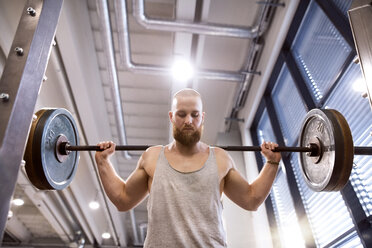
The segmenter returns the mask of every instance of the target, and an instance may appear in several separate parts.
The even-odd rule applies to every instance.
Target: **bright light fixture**
[[[13,212],[10,210],[9,209],[8,215],[8,219],[12,218],[13,216]]]
[[[189,61],[185,59],[178,59],[176,60],[175,60],[173,65],[172,68],[172,72],[173,78],[177,81],[181,82],[185,82],[192,78],[194,75],[194,71],[193,67]]]
[[[18,206],[22,206],[24,204],[24,200],[23,200],[19,198],[15,198],[17,199],[13,199],[13,201],[12,201],[14,205]]]
[[[89,203],[89,207],[94,210],[98,209],[100,206],[98,202],[96,201],[92,201]]]
[[[105,239],[109,239],[111,237],[110,233],[106,232],[102,234],[102,238]]]
[[[358,78],[357,81],[356,79],[352,86],[354,91],[361,93],[363,93],[367,91],[365,83],[363,79],[362,78]]]

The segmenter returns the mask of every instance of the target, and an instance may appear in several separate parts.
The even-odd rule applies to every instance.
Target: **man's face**
[[[173,104],[172,110],[169,114],[173,127],[173,135],[174,139],[183,145],[187,146],[191,146],[197,143],[200,139],[202,134],[203,128],[204,113],[202,111],[202,103],[200,97],[194,96],[181,96],[176,98]]]

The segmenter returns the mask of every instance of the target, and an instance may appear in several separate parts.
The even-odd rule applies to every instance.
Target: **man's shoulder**
[[[142,156],[144,159],[147,159],[145,158],[150,159],[154,157],[158,157],[163,147],[162,145],[155,145],[157,146],[152,146],[146,149],[144,153],[143,152]]]
[[[216,161],[220,175],[221,178],[223,178],[227,175],[230,170],[234,168],[234,163],[231,157],[228,152],[223,149],[219,147],[214,147],[214,152],[216,160]]]
[[[160,152],[161,150],[164,146],[162,145],[154,145],[156,146],[152,146],[146,149],[146,152],[152,153],[155,152]]]
[[[219,162],[223,164],[229,164],[233,162],[232,158],[231,157],[228,152],[223,149],[219,147],[214,147],[214,151],[217,162]]]
[[[151,176],[154,171],[154,169],[159,156],[162,149],[162,146],[160,145],[156,146],[152,146],[145,150],[141,156],[140,160],[139,161],[139,168],[143,168]]]
[[[228,153],[223,149],[219,147],[213,147],[214,149],[214,151],[216,158],[223,159],[230,159],[230,157]]]

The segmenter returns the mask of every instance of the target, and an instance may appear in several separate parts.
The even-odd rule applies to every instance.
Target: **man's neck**
[[[174,140],[170,145],[169,148],[170,151],[174,151],[182,154],[183,155],[193,155],[200,152],[202,149],[202,142],[198,141],[196,144],[188,146],[186,146]]]

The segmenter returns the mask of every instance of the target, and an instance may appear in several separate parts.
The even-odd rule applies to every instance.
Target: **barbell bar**
[[[330,109],[314,109],[308,112],[302,125],[299,141],[299,147],[292,147],[280,146],[275,148],[273,152],[299,152],[299,163],[303,177],[308,186],[315,191],[336,191],[342,189],[349,179],[353,165],[353,155],[372,155],[372,147],[354,147],[350,129],[344,117],[338,111]],[[79,137],[76,124],[70,112],[64,109],[43,109],[38,111],[32,123],[24,157],[26,164],[26,172],[32,184],[43,190],[52,189],[61,190],[69,185],[75,174],[79,158],[79,151],[101,151],[100,147],[95,145],[78,145]],[[218,146],[228,151],[261,151],[260,146]],[[117,145],[115,150],[130,151],[146,150],[151,145]]]
[[[279,146],[272,150],[274,152],[302,152],[314,154],[318,154],[320,152],[318,151],[319,147],[314,144],[309,144],[314,146],[303,147],[283,146]],[[61,144],[60,151],[64,153],[68,153],[67,151],[104,151],[99,146],[95,145],[82,145],[76,146],[70,145],[67,143],[63,143],[65,144]],[[261,151],[261,146],[215,146],[228,151],[248,151],[257,152]],[[148,149],[154,145],[116,145],[115,150],[118,151],[142,151]],[[354,155],[372,155],[372,147],[360,146],[355,146],[354,149]]]
[[[70,145],[67,143],[62,143],[60,149],[61,152],[68,151],[102,151],[101,147],[94,145],[89,145],[81,146],[83,145],[75,146]],[[282,147],[278,146],[272,151],[277,152],[304,152],[317,153],[318,147],[314,146],[310,147],[288,147],[286,146]],[[227,151],[261,151],[261,146],[216,146]],[[146,150],[153,145],[116,145],[115,150],[122,151],[135,151]]]
[[[319,147],[315,145],[311,147],[307,146],[308,147],[288,146],[279,146],[272,150],[274,152],[307,152],[315,154],[319,153],[318,151]],[[75,146],[70,145],[67,143],[60,145],[61,152],[68,151],[104,151],[98,146],[94,145],[90,145],[82,146],[83,145]],[[228,151],[232,151],[253,152],[261,152],[261,146],[215,146]],[[143,151],[153,146],[154,145],[116,145],[115,151]],[[372,147],[364,146],[354,146],[354,155],[372,155]]]

